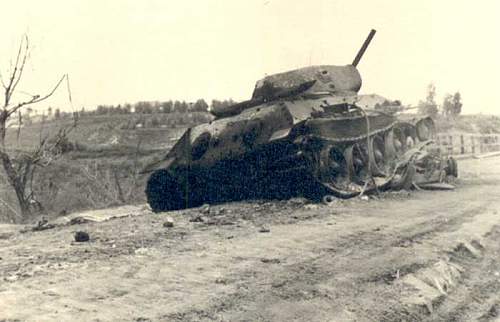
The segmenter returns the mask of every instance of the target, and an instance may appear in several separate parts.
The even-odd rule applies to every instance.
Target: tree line
[[[418,109],[420,113],[425,114],[436,115],[440,113],[445,116],[450,117],[455,117],[461,114],[463,104],[461,95],[458,91],[453,94],[446,94],[441,105],[438,105],[436,101],[436,86],[432,83],[427,86],[427,94],[425,100],[419,102]]]
[[[25,109],[21,116],[21,124],[28,125],[38,122],[54,119],[56,120],[82,117],[92,115],[108,115],[131,114],[156,114],[179,113],[203,112],[208,113],[210,108],[221,108],[233,105],[237,103],[231,99],[217,100],[212,100],[210,105],[203,99],[199,99],[194,102],[189,102],[176,100],[162,101],[140,101],[133,104],[129,103],[113,105],[99,105],[94,109],[87,110],[83,106],[78,112],[70,112],[62,111],[58,108],[49,107],[47,110],[41,112],[30,108]]]
[[[22,118],[16,122],[24,125],[28,125],[39,122],[43,122],[50,120],[68,119],[94,115],[108,115],[131,114],[149,114],[188,113],[197,112],[208,113],[209,109],[214,108],[221,108],[233,105],[237,103],[231,99],[219,100],[211,100],[210,106],[204,99],[200,99],[195,102],[177,101],[170,100],[165,102],[155,101],[142,101],[132,104],[128,103],[113,105],[99,105],[94,109],[87,110],[83,107],[78,111],[72,112],[60,111],[62,109],[50,107],[46,111],[41,111],[30,108],[25,109],[17,118]]]
[[[212,100],[210,105],[203,99],[199,99],[194,102],[189,102],[176,100],[174,101],[170,100],[161,102],[159,101],[140,101],[134,104],[129,103],[114,105],[98,105],[94,111],[89,111],[88,113],[99,115],[110,114],[129,114],[133,113],[142,114],[171,113],[208,112],[209,108],[227,107],[236,103],[232,99],[222,100]]]

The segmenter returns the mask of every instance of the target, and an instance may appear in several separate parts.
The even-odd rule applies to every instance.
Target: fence
[[[473,155],[491,152],[500,151],[500,135],[496,134],[487,135],[473,134],[467,134],[441,133],[437,135],[436,140],[435,140],[441,153],[448,155],[460,155],[473,154]]]

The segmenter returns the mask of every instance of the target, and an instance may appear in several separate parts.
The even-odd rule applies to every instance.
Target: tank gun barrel
[[[376,30],[372,29],[364,42],[362,46],[358,52],[352,63],[353,66],[356,67],[360,61],[370,43],[374,36],[376,32]]]

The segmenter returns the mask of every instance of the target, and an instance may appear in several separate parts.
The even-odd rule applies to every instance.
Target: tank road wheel
[[[170,173],[166,170],[160,170],[153,173],[148,180],[146,187],[146,191],[147,200],[153,212],[159,212],[186,208],[186,204],[184,196],[184,189]]]
[[[406,146],[407,150],[408,150],[414,147],[415,143],[415,141],[413,137],[411,136],[407,136],[406,139]]]
[[[446,160],[446,167],[445,171],[446,175],[449,175],[455,177],[455,178],[458,177],[458,167],[457,162],[454,158],[450,157]]]
[[[349,181],[348,177],[346,161],[342,152],[339,148],[331,145],[327,145],[321,149],[318,170],[318,176],[321,181],[330,182],[336,184],[344,184]]]
[[[417,136],[420,141],[424,141],[429,140],[435,137],[436,131],[435,125],[432,119],[430,118],[425,118],[417,123],[416,126],[416,134]]]
[[[386,153],[385,140],[382,135],[376,135],[370,138],[371,154],[370,158],[371,162],[372,173],[377,176],[381,176],[385,175],[386,171]]]
[[[349,190],[351,182],[349,177],[347,161],[343,152],[343,147],[332,144],[325,144],[320,150],[314,153],[315,167],[314,172],[314,176],[318,183],[322,186],[319,190],[313,189],[314,193],[309,195],[307,198],[328,203],[332,201],[332,196],[343,198],[348,198],[354,196]],[[316,199],[319,195],[320,199]]]
[[[397,156],[397,152],[394,143],[394,133],[392,129],[385,133],[384,138],[385,156],[388,160],[392,160]]]
[[[393,145],[396,156],[399,156],[403,154],[405,150],[406,139],[404,134],[400,128],[395,128],[394,127],[392,136],[393,138]]]
[[[417,142],[418,138],[417,137],[416,128],[412,126],[408,125],[403,125],[393,129],[394,145],[394,149],[396,150],[396,154],[398,157],[410,149],[414,147]]]
[[[360,184],[364,184],[364,181],[367,175],[367,170],[369,159],[367,152],[358,144],[354,144],[348,147],[347,147],[344,153],[347,164],[348,174],[350,181],[356,183]]]
[[[409,125],[409,126],[405,128],[405,141],[406,139],[405,151],[412,149],[418,141],[417,130],[413,125]]]

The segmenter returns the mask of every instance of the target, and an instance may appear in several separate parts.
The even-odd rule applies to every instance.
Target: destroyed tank
[[[456,175],[456,163],[451,159],[442,158],[437,150],[429,148],[436,130],[431,117],[412,115],[402,116],[395,112],[355,105],[362,82],[357,66],[374,35],[373,29],[359,51],[352,64],[344,66],[325,65],[308,67],[268,76],[257,82],[251,99],[234,105],[212,110],[215,120],[188,129],[162,160],[146,168],[145,172],[151,173],[146,188],[147,199],[153,211],[175,210],[204,204],[247,199],[279,199],[301,196],[314,200],[336,197],[347,198],[382,190],[408,188],[420,182],[438,181],[448,175]]]

